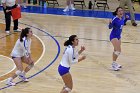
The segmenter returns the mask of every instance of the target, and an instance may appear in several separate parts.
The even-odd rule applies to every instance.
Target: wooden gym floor
[[[6,35],[4,31],[4,20],[0,19],[0,79],[0,88],[5,88],[0,90],[0,93],[57,93],[61,90],[64,84],[63,84],[62,80],[57,71],[57,68],[61,59],[64,48],[63,44],[65,40],[67,40],[70,35],[74,34],[78,35],[79,39],[79,49],[81,44],[86,47],[86,51],[82,54],[87,56],[86,60],[85,60],[80,63],[76,64],[71,67],[71,73],[73,78],[74,86],[72,93],[137,93],[140,91],[139,86],[140,88],[140,63],[139,65],[140,59],[140,26],[136,27],[131,26],[130,22],[124,27],[122,37],[122,52],[118,60],[119,63],[122,64],[123,68],[121,71],[115,72],[110,69],[112,61],[112,55],[113,47],[109,41],[109,37],[110,31],[107,27],[108,23],[108,19],[81,17],[75,17],[52,15],[46,15],[38,14],[22,13],[22,17],[19,25],[21,28],[30,27],[32,28],[34,35],[32,39],[33,40],[31,49],[33,58],[36,63],[34,68],[28,73],[27,72],[27,77],[29,77],[30,82],[26,83],[20,83],[15,86],[9,87],[5,86],[5,79],[9,77],[15,70],[15,66],[13,62],[10,57],[10,53],[16,41],[19,36],[19,33],[15,33],[11,31],[12,32],[10,35]],[[0,18],[3,18],[3,12],[0,12]],[[19,81],[19,79],[15,79],[15,83]],[[138,20],[137,22],[139,25],[140,23]]]

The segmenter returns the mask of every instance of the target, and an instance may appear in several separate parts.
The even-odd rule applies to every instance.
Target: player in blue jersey
[[[128,17],[127,15],[125,19],[124,14],[124,12],[122,8],[120,7],[118,7],[115,12],[113,12],[114,17],[111,21],[110,19],[109,25],[109,29],[113,29],[112,30],[110,34],[110,40],[113,45],[114,48],[113,57],[112,69],[115,71],[117,71],[121,69],[119,68],[123,67],[116,62],[116,61],[121,52],[121,37],[122,29],[128,18]]]

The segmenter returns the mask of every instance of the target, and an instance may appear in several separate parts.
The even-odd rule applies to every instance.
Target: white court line
[[[14,65],[13,69],[6,73],[1,75],[0,76],[1,77],[9,73],[15,69],[16,67],[16,65],[15,65],[13,60],[9,57],[2,55],[0,55],[1,56],[7,58],[12,61],[13,65]]]
[[[43,51],[40,57],[35,63],[36,64],[41,60],[44,54],[46,49],[45,46],[44,42],[40,39],[37,35],[33,34],[35,37],[39,39],[42,44],[43,48]]]
[[[39,39],[42,44],[43,48],[43,51],[40,57],[35,63],[36,64],[41,60],[45,52],[46,48],[45,49],[45,44],[43,42],[37,35],[33,34],[35,37]],[[14,66],[14,68],[13,69],[6,73],[0,76],[0,77],[5,75],[11,72],[16,68],[15,63]],[[14,62],[13,61],[12,59],[6,56],[3,57],[5,57],[11,60],[12,60],[13,64]],[[5,79],[1,81],[0,82],[3,82],[7,79]],[[0,55],[0,56],[4,56],[2,55]]]

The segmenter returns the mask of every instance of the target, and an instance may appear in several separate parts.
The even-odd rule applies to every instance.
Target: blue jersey
[[[112,19],[112,23],[109,24],[109,29],[113,29],[112,30],[110,34],[110,40],[112,40],[114,38],[118,38],[118,41],[121,37],[122,29],[125,21],[126,21],[123,16],[121,19],[116,16]]]

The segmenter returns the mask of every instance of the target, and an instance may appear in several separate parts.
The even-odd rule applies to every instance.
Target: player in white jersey
[[[25,73],[26,73],[34,66],[34,62],[31,57],[31,53],[30,49],[31,43],[31,38],[33,34],[31,29],[27,27],[28,28],[22,29],[21,35],[20,33],[20,38],[17,40],[15,45],[11,53],[12,58],[17,68],[17,70],[14,75],[13,75],[9,78],[7,79],[6,84],[9,85],[16,85],[12,80],[18,76],[24,81],[26,82],[29,80],[25,77]],[[27,63],[25,64],[29,64],[28,65],[24,70],[23,67],[22,62]]]
[[[69,37],[69,41],[68,39],[64,44],[65,47],[66,45],[65,51],[64,51],[62,59],[58,68],[58,71],[63,80],[65,84],[65,85],[62,89],[60,93],[68,93],[72,90],[73,84],[72,77],[69,71],[70,68],[72,64],[77,63],[85,59],[86,57],[87,56],[83,56],[79,58],[79,56],[85,49],[84,45],[83,47],[82,45],[80,51],[76,50],[75,47],[78,46],[78,41],[79,43],[78,37],[76,35],[72,35]]]

